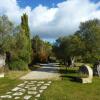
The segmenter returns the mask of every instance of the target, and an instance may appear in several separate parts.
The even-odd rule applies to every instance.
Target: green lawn
[[[0,78],[0,95],[4,94],[9,91],[14,87],[23,81],[19,80],[19,76],[20,77],[28,72],[26,71],[9,71],[9,72],[5,74],[5,78]]]
[[[98,77],[94,77],[93,82],[92,84],[84,84],[77,82],[73,80],[75,76],[78,76],[77,72],[76,74],[78,68],[76,67],[77,68],[72,69],[74,68],[67,69],[67,72],[65,68],[61,68],[60,73],[62,73],[61,78],[61,80],[55,81],[53,81],[51,85],[50,85],[46,91],[44,91],[39,100],[100,100],[100,78]],[[8,72],[5,78],[0,79],[0,94],[4,94],[20,83],[22,83],[22,81],[18,79],[21,76],[26,73],[28,72],[10,72],[9,74]],[[34,100],[34,98],[30,99],[33,100]]]
[[[100,78],[96,77],[94,77],[93,82],[92,84],[84,84],[74,81],[73,82],[73,77],[77,76],[79,74],[76,74],[76,72],[77,68],[72,69],[74,68],[70,69],[69,68],[67,72],[65,69],[61,70],[62,76],[62,80],[57,81],[53,81],[52,85],[49,87],[47,91],[45,91],[39,100],[100,100]]]

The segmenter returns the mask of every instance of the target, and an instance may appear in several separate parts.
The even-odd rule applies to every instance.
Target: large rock
[[[100,61],[97,61],[94,65],[93,70],[93,74],[99,76],[100,76]]]
[[[80,67],[79,70],[80,73],[83,74],[83,77],[81,77],[81,82],[84,83],[92,83],[93,75],[93,73],[92,68],[86,65],[84,65]]]
[[[3,77],[4,77],[4,71],[5,61],[6,57],[1,55],[0,56],[0,78]]]

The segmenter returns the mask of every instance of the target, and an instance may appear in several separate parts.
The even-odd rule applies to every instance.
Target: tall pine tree
[[[27,51],[27,55],[28,63],[32,62],[31,61],[32,49],[31,43],[30,32],[30,31],[28,23],[28,16],[25,12],[25,15],[24,13],[22,17],[21,15],[21,26],[22,32],[25,36],[26,37],[27,45],[26,49]],[[25,49],[25,48],[24,47],[24,49]]]

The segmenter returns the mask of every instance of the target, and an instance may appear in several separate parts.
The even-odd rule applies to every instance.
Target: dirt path
[[[21,78],[21,79],[28,80],[46,80],[44,79],[52,80],[56,80],[60,79],[60,75],[58,71],[59,71],[59,65],[55,63],[52,63],[48,64],[41,64],[42,67],[37,70],[30,72],[26,75],[22,77]]]

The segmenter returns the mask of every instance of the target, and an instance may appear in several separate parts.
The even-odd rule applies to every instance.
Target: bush
[[[23,61],[24,60],[19,59],[18,60],[14,60],[9,63],[8,65],[10,70],[28,70],[28,64]]]
[[[4,71],[4,67],[0,67],[0,73],[3,73]]]

